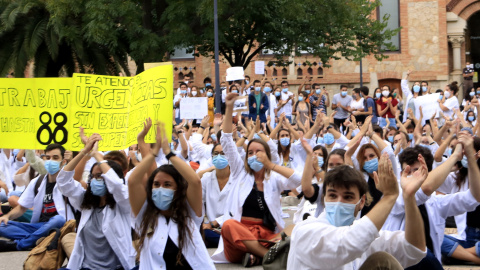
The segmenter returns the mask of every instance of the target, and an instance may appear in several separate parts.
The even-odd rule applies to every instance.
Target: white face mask
[[[384,97],[388,97],[389,95],[389,91],[385,90],[383,92],[382,90],[382,94]]]
[[[444,94],[446,98],[449,98],[450,96],[450,92],[449,91],[445,91]]]
[[[192,91],[192,96],[196,96],[197,95],[197,91]]]

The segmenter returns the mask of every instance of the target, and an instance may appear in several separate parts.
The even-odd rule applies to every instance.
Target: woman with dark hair
[[[312,150],[311,145],[303,138],[301,138],[301,142],[307,154],[307,159],[304,164],[312,164],[313,170],[313,175],[302,175],[302,181],[301,190],[303,193],[304,198],[303,198],[298,207],[300,212],[300,208],[303,208],[305,201],[309,201],[311,205],[316,205],[316,209],[314,215],[317,218],[324,209],[323,205],[321,203],[321,196],[318,195],[322,193],[321,189],[327,167],[327,161],[326,163],[328,153],[326,148],[320,145],[315,146]],[[305,214],[301,220],[306,219]],[[343,150],[342,148],[337,150]]]
[[[261,239],[271,240],[277,238],[279,232],[283,230],[285,224],[281,216],[282,212],[279,197],[283,190],[293,189],[300,185],[301,175],[292,169],[274,164],[271,160],[270,146],[262,139],[254,139],[248,142],[246,158],[242,159],[232,138],[232,121],[233,105],[238,94],[231,93],[226,98],[226,111],[221,142],[225,155],[229,162],[231,173],[232,189],[226,203],[225,214],[231,218],[224,222],[222,229],[222,239],[218,248],[213,257],[217,262],[244,262],[244,266],[259,265],[271,244],[257,241]]]
[[[445,86],[443,98],[438,100],[439,105],[441,109],[443,112],[444,116],[449,117],[453,117],[454,113],[454,110],[459,108],[459,103],[457,98],[456,95],[458,91],[458,87],[457,82],[453,82],[450,84]]]
[[[224,210],[226,202],[231,190],[232,186],[229,182],[230,176],[230,168],[228,159],[226,157],[221,144],[215,144],[211,153],[213,168],[210,168],[208,172],[204,173],[201,179],[202,185],[202,193],[203,203],[205,206],[206,214],[208,221],[203,224],[204,236],[207,247],[218,247],[218,243],[220,238],[219,230],[225,221]]]
[[[146,153],[142,160],[129,178],[128,189],[132,213],[135,218],[135,228],[140,237],[137,251],[140,255],[140,264],[139,269],[215,269],[201,236],[199,229],[203,220],[202,205],[202,189],[200,179],[190,166],[171,151],[166,134],[163,123],[157,123],[156,142],[150,153]],[[162,165],[154,170],[145,182],[144,177],[152,167],[156,166],[154,157],[158,154],[161,148],[167,159],[173,165]]]
[[[364,110],[364,99],[361,95],[360,90],[360,88],[354,88],[353,91],[352,96],[352,100],[349,106],[350,108],[350,112],[354,115],[355,115],[356,122],[358,122],[363,123],[365,119],[366,115],[357,115],[353,112],[363,112]]]
[[[64,196],[68,197],[71,205],[82,213],[78,226],[75,244],[67,266],[70,269],[132,269],[135,265],[135,252],[131,243],[130,209],[128,205],[128,191],[124,181],[122,168],[116,162],[103,159],[103,155],[96,150],[101,137],[99,134],[93,134],[88,140],[83,150],[61,170],[57,177],[58,188]],[[90,170],[89,182],[86,190],[73,178],[75,167],[86,154],[94,157],[97,162]]]
[[[388,85],[384,85],[382,88],[382,97],[376,101],[377,106],[377,110],[379,118],[379,125],[382,129],[387,126],[387,117],[391,125],[388,125],[396,128],[396,122],[395,117],[397,109],[398,101],[397,99],[393,98],[392,91]]]

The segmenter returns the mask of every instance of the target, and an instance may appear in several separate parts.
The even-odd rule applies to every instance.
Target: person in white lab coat
[[[228,196],[229,196],[232,186],[232,182],[229,181],[230,175],[230,168],[228,159],[226,157],[221,144],[216,144],[212,150],[211,156],[214,167],[209,172],[205,173],[201,179],[202,183],[202,192],[203,204],[205,205],[208,222],[204,223],[203,226],[205,240],[207,247],[218,247],[220,236],[218,229],[220,229],[224,222],[224,210]]]
[[[232,181],[232,189],[226,203],[225,213],[230,219],[224,222],[222,229],[222,238],[219,243],[219,247],[212,257],[216,262],[239,262],[243,260],[244,266],[249,266],[259,264],[262,258],[268,251],[269,243],[259,242],[260,239],[270,240],[278,238],[278,234],[284,227],[284,222],[281,215],[281,206],[279,198],[282,191],[288,189],[293,189],[300,185],[301,175],[292,169],[280,166],[272,162],[272,155],[269,145],[270,140],[263,133],[259,134],[261,139],[254,139],[248,142],[246,158],[242,159],[232,138],[232,116],[235,99],[239,94],[231,93],[226,98],[226,112],[223,127],[223,133],[220,140],[225,154],[229,162],[231,173],[229,181]]]
[[[100,135],[94,133],[88,140],[83,150],[61,170],[57,178],[58,187],[61,193],[68,198],[73,207],[81,211],[82,215],[78,227],[74,248],[69,260],[67,268],[72,269],[132,269],[135,265],[135,251],[132,245],[130,218],[131,211],[128,202],[128,192],[121,166],[114,161],[104,160],[103,155],[98,152],[95,147],[101,139]],[[94,157],[97,162],[90,170],[89,183],[86,191],[79,182],[73,179],[75,167],[86,154]]]
[[[215,269],[200,234],[200,226],[203,220],[202,191],[200,178],[190,166],[174,154],[170,148],[163,123],[157,123],[156,142],[153,148],[148,153],[142,152],[144,156],[129,178],[128,187],[131,210],[134,217],[135,228],[140,237],[137,252],[140,252],[140,270],[161,269]],[[166,158],[173,165],[162,165],[156,169],[155,156],[162,150]],[[148,174],[148,180],[144,181],[144,176]],[[153,173],[148,172],[155,167]]]
[[[380,269],[402,269],[420,261],[426,255],[426,246],[423,231],[418,231],[418,227],[423,227],[423,222],[415,201],[415,193],[429,174],[425,165],[410,177],[406,177],[411,170],[407,168],[401,178],[401,184],[405,201],[406,223],[405,231],[388,232],[380,230],[396,200],[399,194],[399,190],[396,177],[387,154],[383,154],[380,160],[378,172],[374,173],[377,189],[383,192],[383,197],[367,215],[355,221],[357,215],[365,205],[368,186],[360,172],[348,166],[339,166],[328,172],[325,177],[323,192],[325,211],[317,218],[310,218],[296,225],[292,233],[290,249],[288,259],[288,269],[374,269],[373,265],[386,267]],[[304,174],[313,175],[313,170],[311,165],[305,167]],[[309,150],[307,161],[312,162],[313,153]]]

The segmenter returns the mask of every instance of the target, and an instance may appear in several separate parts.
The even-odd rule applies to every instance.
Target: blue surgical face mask
[[[324,134],[324,138],[323,136],[325,144],[330,145],[334,143],[335,142],[335,138],[334,138],[333,134],[329,133],[325,133],[327,134]]]
[[[247,161],[250,168],[256,172],[260,171],[263,167],[264,166],[263,163],[259,162],[257,159],[256,155],[249,157]]]
[[[47,160],[44,164],[44,166],[46,170],[50,175],[54,175],[56,173],[60,170],[60,165],[61,161],[59,161]]]
[[[317,140],[317,144],[324,144],[324,138],[322,137],[318,137]]]
[[[205,85],[206,87],[211,86],[211,83],[206,83]]]
[[[468,116],[468,120],[471,122],[474,121],[474,116]]]
[[[442,100],[443,99],[443,95],[439,95],[439,99]]]
[[[238,90],[233,90],[230,92],[234,93],[238,93]]]
[[[377,99],[379,99],[381,97],[381,93],[377,93],[375,94]]]
[[[175,149],[174,143],[172,142],[171,141],[170,146],[171,150],[174,151]]]
[[[259,92],[261,89],[261,87],[255,87],[255,91]]]
[[[142,160],[142,156],[141,153],[140,153],[137,151],[135,151],[135,155],[137,160],[140,161]]]
[[[352,204],[340,202],[325,202],[325,207],[326,217],[329,223],[337,227],[348,226],[352,224],[355,219],[355,207],[359,204],[361,200],[359,200],[356,204]]]
[[[289,145],[290,143],[290,138],[286,137],[280,139],[280,144],[285,147]]]
[[[211,134],[211,136],[209,136],[213,139],[212,140],[216,142],[217,140],[217,136],[215,134]]]
[[[346,91],[341,91],[341,95],[344,97],[347,96],[348,92]]]
[[[261,139],[261,138],[256,132],[253,137],[255,139]]]
[[[414,87],[413,85],[413,91],[416,93],[420,92],[420,86],[419,85],[415,85]]]
[[[181,90],[181,94],[186,94],[187,92],[187,90]]]
[[[299,96],[298,99],[299,101],[303,101],[304,97],[303,99],[303,96]]]
[[[478,90],[475,92],[479,95],[480,95],[480,91]]]
[[[207,92],[207,97],[212,97],[213,95],[213,93],[211,92]]]
[[[160,187],[158,188],[152,189],[152,199],[154,203],[157,208],[164,211],[169,209],[174,196],[175,190]]]
[[[311,93],[311,90],[305,90],[306,93],[309,94]]]
[[[93,195],[98,196],[103,196],[107,193],[107,189],[104,181],[102,180],[104,179],[97,179],[93,178],[90,183],[90,187],[93,194]]]
[[[275,92],[275,96],[277,96],[277,97],[281,95],[281,93],[279,92]]]
[[[13,151],[13,155],[15,158],[18,154],[20,150],[18,149],[14,149]]]
[[[469,94],[472,98],[475,94],[475,92],[470,92]]]
[[[322,168],[324,164],[324,160],[323,157],[319,156],[317,157],[318,161],[318,165],[321,169]]]
[[[387,137],[389,142],[392,143],[394,142],[394,136],[389,136]]]
[[[212,162],[215,167],[216,168],[221,170],[222,169],[226,168],[228,165],[228,161],[224,155],[217,155],[212,158]]]
[[[422,91],[425,92],[428,90],[428,87],[422,86]]]
[[[248,86],[249,83],[249,80],[245,80],[245,82]]]
[[[321,93],[321,91],[322,90],[318,89],[316,90],[315,91],[315,92],[317,95]]]
[[[378,158],[375,158],[368,161],[365,161],[363,168],[367,173],[372,174],[373,172],[378,170]]]
[[[413,133],[408,133],[408,137],[409,141],[413,140]]]
[[[468,160],[466,156],[463,156],[462,161],[461,159],[461,163],[464,168],[468,168]]]
[[[269,92],[271,91],[271,88],[269,87],[264,87],[264,92],[268,93]]]
[[[288,88],[284,88],[281,90],[285,93],[289,92],[288,91]]]
[[[448,148],[447,150],[447,154],[449,158],[452,154],[452,148]]]

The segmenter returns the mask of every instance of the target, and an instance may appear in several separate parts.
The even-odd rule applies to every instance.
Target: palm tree
[[[64,72],[69,77],[75,72],[83,72],[87,69],[93,70],[96,74],[109,75],[117,75],[123,69],[130,76],[127,62],[129,49],[128,40],[122,33],[122,28],[111,30],[118,31],[118,37],[113,45],[107,41],[103,43],[86,38],[85,31],[85,23],[82,12],[75,12],[66,7],[64,14],[58,15],[49,11],[51,3],[45,0],[0,0],[0,72],[2,76],[13,70],[16,77],[24,77],[25,70],[29,63],[34,63],[34,77],[57,77]]]

